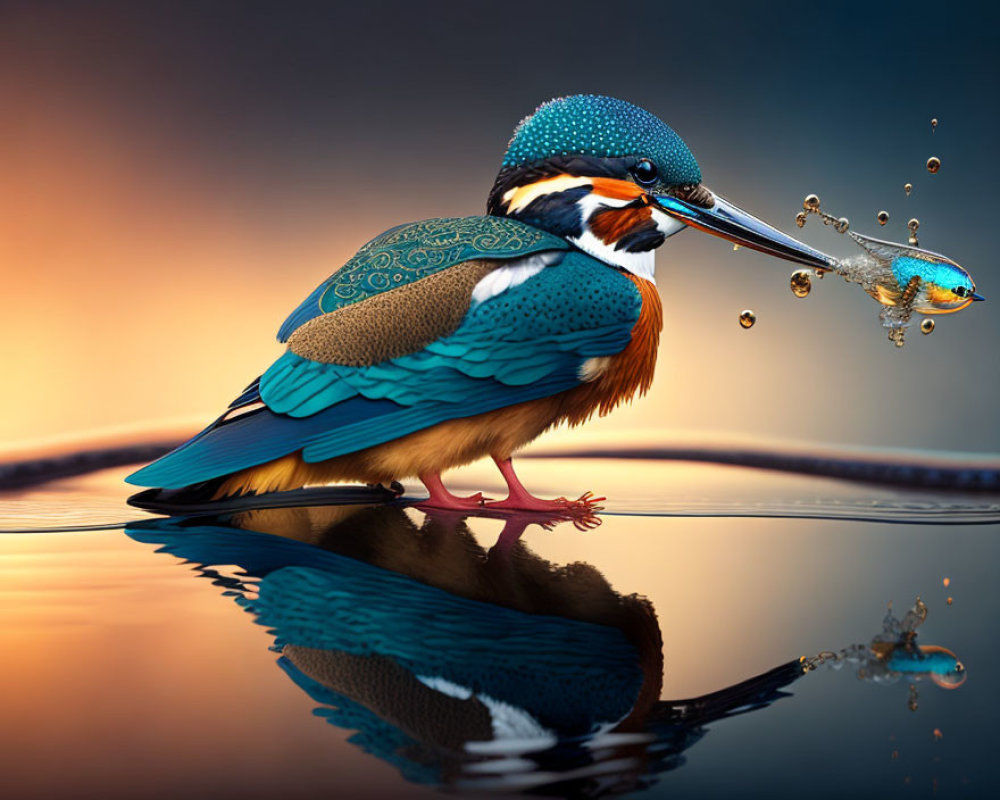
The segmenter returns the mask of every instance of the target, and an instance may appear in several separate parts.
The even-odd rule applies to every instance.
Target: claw
[[[546,500],[527,495],[509,497],[505,500],[488,502],[484,504],[486,508],[497,510],[530,511],[537,512],[552,512],[557,514],[561,512],[586,511],[594,512],[603,510],[599,503],[604,501],[606,497],[595,497],[592,492],[587,492],[576,500],[570,500],[566,497],[562,497],[551,500]]]

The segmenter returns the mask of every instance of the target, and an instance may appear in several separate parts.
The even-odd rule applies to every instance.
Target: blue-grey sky
[[[1000,386],[994,354],[1000,342],[1000,273],[993,240],[1000,57],[995,41],[1000,12],[986,4],[578,2],[330,2],[80,3],[33,2],[0,4],[0,79],[11,101],[0,112],[0,166],[9,177],[0,257],[9,287],[0,326],[4,367],[19,375],[22,390],[7,397],[0,439],[172,416],[211,414],[278,355],[272,336],[283,316],[369,237],[406,219],[479,213],[516,121],[551,96],[580,92],[612,94],[650,109],[678,131],[697,155],[707,185],[793,234],[793,214],[808,191],[862,232],[904,240],[906,219],[919,216],[921,245],[950,255],[969,269],[989,302],[939,321],[931,337],[912,331],[902,352],[891,347],[877,321],[878,306],[856,288],[829,277],[802,301],[786,288],[791,266],[690,231],[667,242],[657,260],[667,318],[659,374],[651,397],[601,426],[794,437],[828,442],[1000,451],[994,398]],[[853,246],[814,221],[798,234],[811,244],[841,255]],[[758,326],[744,333],[735,321],[743,306],[758,312]],[[155,391],[133,385],[137,369],[160,380]],[[21,332],[43,319],[48,323],[30,347]],[[944,161],[939,175],[929,176],[922,166],[932,153]],[[880,207],[892,214],[885,230],[874,223]]]

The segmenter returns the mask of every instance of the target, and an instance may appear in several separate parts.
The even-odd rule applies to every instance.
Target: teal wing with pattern
[[[581,384],[581,367],[588,358],[615,355],[626,347],[641,310],[641,295],[628,277],[579,251],[570,249],[559,262],[545,267],[527,279],[482,302],[474,301],[456,330],[411,353],[367,366],[322,363],[286,351],[233,405],[253,409],[232,419],[223,417],[191,441],[131,476],[128,481],[141,485],[177,488],[217,477],[299,451],[307,462],[321,461],[374,446],[452,419],[468,417],[556,394]],[[335,275],[303,305],[323,307],[342,279]]]
[[[341,268],[314,290],[285,321],[279,331],[278,340],[285,343],[294,331],[313,318],[374,295],[406,285],[471,259],[515,259],[543,251],[570,249],[568,243],[561,238],[513,219],[491,216],[477,216],[462,218],[437,218],[401,225],[383,232],[366,244]]]

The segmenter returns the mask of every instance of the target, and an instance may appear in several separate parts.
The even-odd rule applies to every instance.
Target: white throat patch
[[[588,222],[594,215],[605,209],[623,208],[635,202],[638,196],[612,197],[600,194],[595,187],[596,179],[582,176],[559,175],[508,190],[503,196],[506,213],[513,215],[526,208],[534,201],[551,194],[559,194],[579,187],[590,186],[593,190],[577,200],[576,206],[580,213],[583,231],[579,236],[566,236],[567,240],[588,254],[607,264],[621,268],[655,284],[655,250],[632,252],[616,249],[614,243],[607,244],[590,230]],[[530,278],[540,270],[541,266],[531,258],[510,262],[509,266],[497,270],[484,278],[474,289],[473,302],[482,302]],[[684,224],[665,213],[654,204],[652,208],[652,218],[660,233],[666,238],[685,228]]]
[[[568,239],[575,245],[588,254],[608,264],[620,267],[637,276],[645,279],[655,284],[655,251],[629,252],[622,250],[615,250],[613,245],[608,245],[596,237],[589,229],[585,229],[582,236]]]
[[[580,199],[579,204],[584,222],[584,232],[578,237],[567,237],[580,249],[608,264],[620,267],[633,274],[655,284],[655,249],[646,251],[634,252],[615,249],[614,244],[607,244],[592,233],[586,222],[593,214],[604,208],[624,207],[632,201],[609,198],[592,193]],[[652,217],[662,235],[666,238],[687,227],[687,226],[654,207]]]

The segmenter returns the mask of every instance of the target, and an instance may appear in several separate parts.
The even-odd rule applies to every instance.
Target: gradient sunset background
[[[829,276],[803,301],[787,289],[791,265],[688,230],[658,251],[658,280],[666,315],[658,376],[650,396],[591,427],[604,435],[644,430],[650,439],[717,434],[862,445],[994,452],[1000,449],[997,413],[1000,277],[996,254],[1000,56],[994,40],[1000,16],[996,8],[969,4],[856,4],[524,3],[64,3],[0,3],[0,367],[0,444],[100,429],[180,420],[192,429],[210,420],[283,350],[273,337],[286,314],[373,235],[404,220],[480,213],[516,121],[549,97],[580,92],[611,94],[647,108],[679,131],[701,163],[706,185],[810,244],[840,256],[857,252],[853,244],[814,220],[801,232],[792,223],[805,193],[818,192],[830,213],[848,216],[857,231],[905,242],[907,218],[920,218],[920,244],[963,263],[990,301],[939,322],[931,337],[912,329],[901,352],[890,345],[877,319],[878,306],[854,286]],[[758,312],[757,327],[743,332],[736,318],[745,306]],[[942,158],[942,171],[931,177],[923,166],[930,154]],[[874,220],[881,207],[892,215],[884,230]]]

